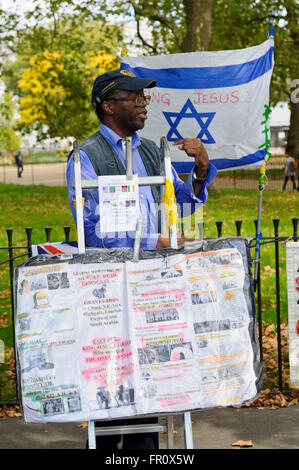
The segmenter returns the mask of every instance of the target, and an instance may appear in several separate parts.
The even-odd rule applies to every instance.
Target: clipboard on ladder
[[[120,426],[113,426],[113,420],[111,421],[112,425],[99,428],[95,427],[95,420],[88,421],[88,440],[90,449],[96,449],[96,436],[105,435],[116,435],[130,434],[167,431],[168,437],[168,448],[173,449],[173,415],[167,415],[167,425],[159,424],[136,424]],[[79,254],[85,254],[85,238],[83,212],[82,189],[93,189],[98,187],[98,183],[97,179],[81,180],[81,162],[78,141],[73,142],[74,181],[76,204],[76,212],[78,247]],[[156,176],[138,177],[138,185],[145,186],[160,185],[165,187],[165,183],[168,178],[172,183],[172,175],[170,151],[166,137],[161,137],[160,151],[162,162],[164,167],[162,176]],[[193,438],[191,416],[191,412],[184,412],[184,427],[185,445],[186,449],[193,449]],[[132,262],[138,262],[140,246],[143,228],[142,219],[138,219],[137,222],[133,250]],[[133,174],[132,151],[132,137],[126,137],[126,175],[128,180],[132,178]],[[169,227],[170,248],[177,249],[176,225]],[[150,417],[155,417],[151,414]]]

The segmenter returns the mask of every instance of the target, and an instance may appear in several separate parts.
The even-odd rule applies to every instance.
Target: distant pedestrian
[[[292,181],[293,185],[293,189],[295,192],[296,188],[295,177],[297,165],[297,163],[294,158],[287,154],[286,155],[284,169],[284,181],[282,190],[285,190],[287,183],[289,179]]]
[[[19,178],[22,176],[23,170],[23,158],[21,152],[19,151],[15,156],[15,162],[17,166],[17,174]]]

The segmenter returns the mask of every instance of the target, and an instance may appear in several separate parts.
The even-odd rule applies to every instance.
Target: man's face
[[[114,92],[108,103],[113,114],[110,115],[113,122],[117,127],[119,129],[123,130],[127,135],[131,135],[135,131],[143,129],[147,116],[146,103],[144,100],[142,105],[137,106],[135,100],[136,96],[144,97],[144,89],[140,90],[134,91],[117,90]]]

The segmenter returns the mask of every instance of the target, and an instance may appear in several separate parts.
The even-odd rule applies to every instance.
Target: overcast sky
[[[13,11],[14,10],[20,11],[24,11],[32,9],[33,5],[32,1],[30,0],[0,0],[0,4],[2,8],[3,9],[7,9],[7,8]]]

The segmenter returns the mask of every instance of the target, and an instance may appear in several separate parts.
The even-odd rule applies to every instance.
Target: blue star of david
[[[171,112],[163,112],[164,115],[167,121],[170,126],[167,136],[167,141],[175,141],[179,139],[183,139],[178,130],[177,127],[181,120],[185,118],[191,118],[196,119],[201,129],[197,137],[201,139],[201,142],[211,144],[216,142],[208,130],[210,124],[216,113],[214,112],[198,113],[192,103],[189,97],[179,113]],[[203,122],[203,118],[207,118],[205,122]],[[189,110],[192,112],[187,112]]]

